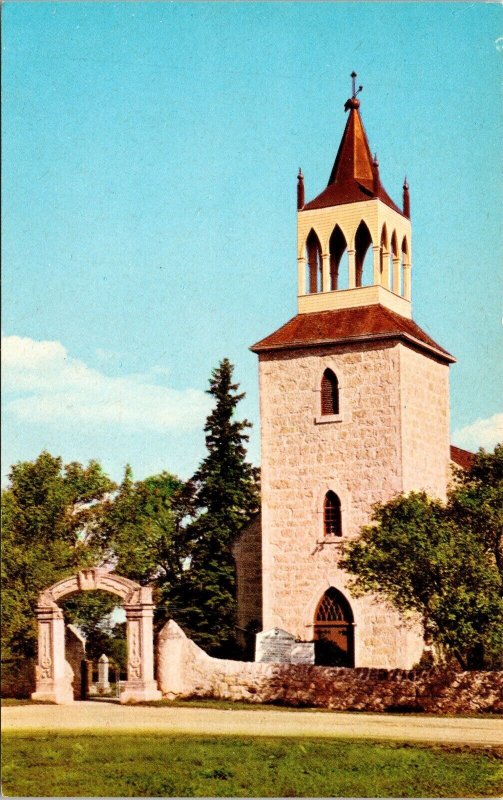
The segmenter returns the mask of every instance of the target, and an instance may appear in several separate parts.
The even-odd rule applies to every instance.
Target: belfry
[[[364,667],[411,668],[424,651],[421,626],[402,619],[397,612],[372,596],[352,597],[346,573],[340,568],[341,544],[370,522],[373,505],[403,492],[425,490],[429,495],[444,499],[450,474],[449,411],[449,365],[455,360],[412,320],[412,247],[409,188],[405,179],[401,207],[395,204],[382,185],[377,157],[372,155],[362,121],[353,72],[353,91],[344,108],[349,114],[327,186],[313,199],[305,203],[304,177],[299,170],[297,192],[298,314],[250,349],[258,354],[261,408],[262,510],[260,524],[262,597],[259,623],[263,629],[281,628],[302,641],[316,641],[317,663]],[[248,597],[248,617],[254,604]]]

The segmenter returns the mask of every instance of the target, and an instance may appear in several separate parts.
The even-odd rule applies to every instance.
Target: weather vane
[[[358,88],[358,91],[356,91],[356,81],[357,73],[353,71],[351,74],[352,82],[352,99],[355,99],[360,92],[362,91],[363,87],[361,84]]]
[[[362,91],[363,87],[361,84],[356,91],[356,81],[357,73],[353,71],[351,74],[352,82],[352,96],[346,102],[344,106],[345,111],[348,111],[350,109],[358,109],[361,101],[357,100],[357,95]]]

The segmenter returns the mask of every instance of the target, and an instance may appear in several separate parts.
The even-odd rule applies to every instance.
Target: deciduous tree
[[[2,545],[2,582],[3,586],[2,609],[2,657],[14,655],[33,656],[36,645],[36,623],[34,611],[39,592],[61,578],[85,566],[93,566],[100,557],[100,543],[93,538],[100,502],[115,487],[96,461],[90,461],[87,468],[75,462],[64,466],[62,460],[44,452],[34,461],[18,463],[12,467],[9,477],[9,486],[2,493],[3,534]]]
[[[363,529],[360,537],[347,545],[342,566],[353,575],[353,591],[380,593],[402,612],[415,611],[422,618],[426,632],[433,638],[439,653],[456,658],[463,668],[501,667],[501,654],[503,650],[503,611],[501,563],[501,509],[498,505],[502,490],[501,447],[492,454],[479,452],[471,470],[464,475],[460,473],[445,505],[420,493],[399,496],[386,504],[375,506],[373,518],[374,524]]]

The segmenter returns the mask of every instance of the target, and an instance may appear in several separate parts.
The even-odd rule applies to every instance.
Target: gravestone
[[[290,663],[292,650],[295,643],[295,637],[291,634],[279,628],[273,628],[273,629],[261,632],[256,635],[256,649],[255,662],[269,662]]]
[[[315,653],[314,642],[295,642],[292,648],[291,655],[291,659],[290,663],[295,664],[315,664]]]
[[[101,694],[110,693],[109,672],[109,661],[108,657],[104,654],[98,659],[98,682],[96,686],[98,693]]]

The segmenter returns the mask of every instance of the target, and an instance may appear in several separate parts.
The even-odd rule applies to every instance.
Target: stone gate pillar
[[[36,668],[36,690],[31,696],[33,700],[37,700],[62,704],[73,702],[72,674],[71,669],[65,659],[65,627],[62,610],[54,603],[43,605],[39,603],[37,607],[38,631],[38,664]]]
[[[161,699],[161,694],[154,679],[153,646],[153,613],[152,590],[148,587],[141,587],[125,604],[127,631],[127,646],[128,652],[127,681],[120,696],[120,703],[126,703],[132,701],[145,701]]]

